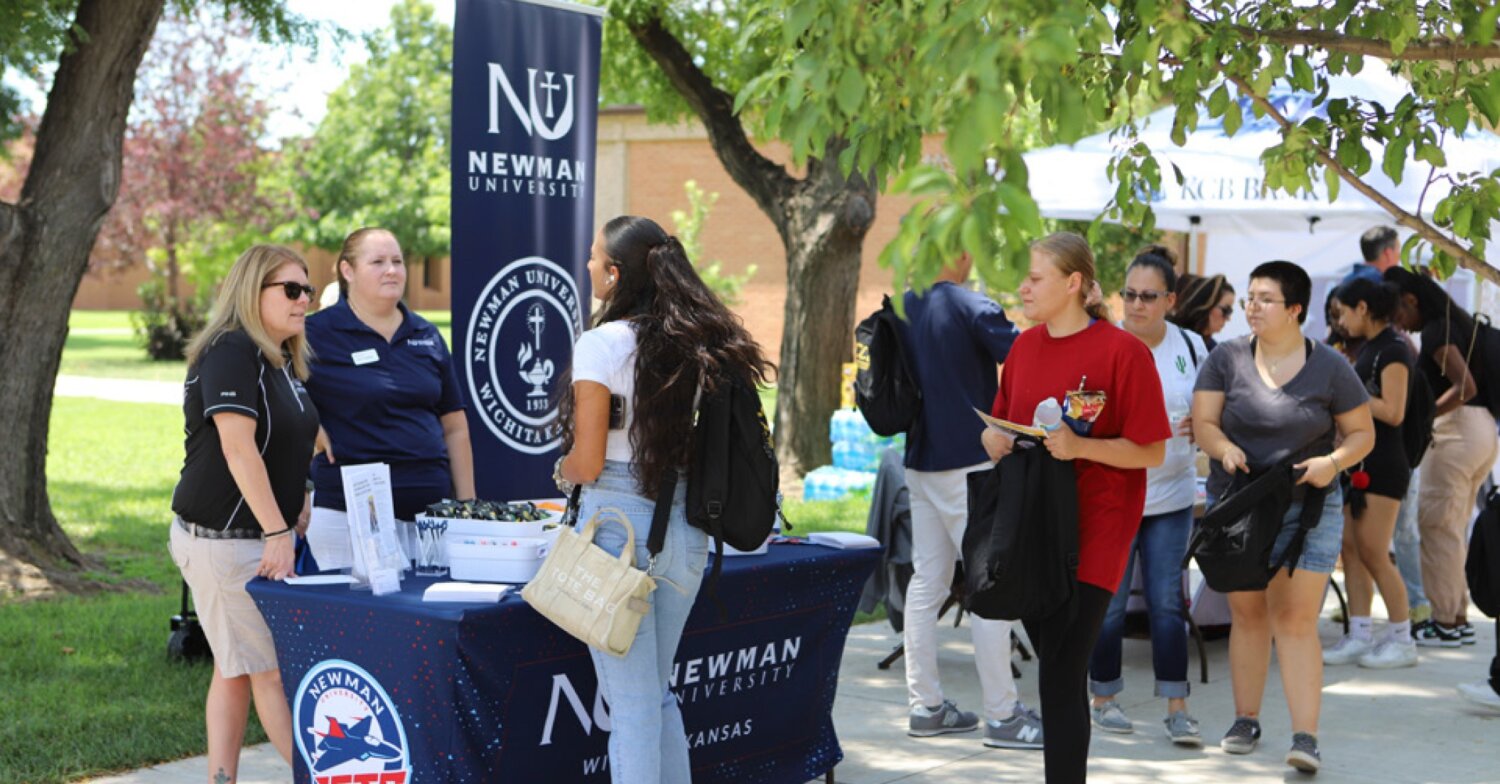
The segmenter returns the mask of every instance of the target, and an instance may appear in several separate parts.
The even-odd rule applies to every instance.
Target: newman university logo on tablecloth
[[[297,747],[317,784],[409,784],[412,770],[405,731],[394,703],[379,682],[363,669],[348,661],[334,659],[321,662],[312,668],[301,681],[294,698],[294,730]]]

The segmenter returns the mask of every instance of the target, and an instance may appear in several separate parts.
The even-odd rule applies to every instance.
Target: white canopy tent
[[[1243,294],[1251,268],[1268,259],[1288,259],[1303,265],[1316,281],[1308,333],[1322,335],[1321,305],[1327,286],[1360,260],[1358,236],[1371,226],[1394,223],[1389,213],[1344,183],[1336,200],[1329,202],[1325,185],[1318,179],[1314,194],[1291,195],[1264,190],[1261,152],[1283,140],[1278,127],[1269,116],[1256,119],[1247,98],[1238,97],[1245,122],[1232,138],[1224,133],[1222,121],[1203,115],[1182,148],[1170,140],[1175,108],[1162,109],[1145,118],[1139,137],[1152,151],[1162,170],[1161,191],[1150,196],[1159,228],[1208,235],[1203,259],[1187,259],[1191,270],[1224,275]],[[1105,132],[1067,144],[1026,153],[1032,192],[1044,217],[1092,221],[1113,198],[1117,185],[1106,176],[1106,164],[1130,141]],[[1407,83],[1372,62],[1359,76],[1333,78],[1329,89],[1332,97],[1362,97],[1392,108],[1409,90]],[[1449,172],[1490,171],[1500,167],[1500,136],[1472,129],[1463,139],[1449,139],[1443,146]],[[1380,150],[1372,148],[1375,166],[1363,179],[1403,208],[1416,211],[1431,167],[1419,162],[1408,166],[1399,186],[1379,171]],[[1293,122],[1307,118],[1316,108],[1307,94],[1285,90],[1273,93],[1269,100]],[[1464,272],[1451,281],[1450,290],[1460,302],[1476,306],[1472,274]],[[1426,216],[1447,191],[1447,182],[1433,182],[1420,208]],[[1239,310],[1224,332],[1226,337],[1248,332]],[[1491,250],[1491,261],[1500,260],[1500,250]],[[1174,164],[1185,180],[1177,184]]]

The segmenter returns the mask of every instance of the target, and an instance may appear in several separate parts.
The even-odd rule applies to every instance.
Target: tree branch
[[[1389,61],[1437,61],[1454,62],[1470,60],[1500,58],[1500,45],[1478,46],[1440,37],[1409,44],[1397,55],[1388,41],[1350,36],[1331,31],[1301,28],[1276,30],[1263,30],[1241,25],[1233,25],[1232,29],[1247,41],[1266,41],[1285,46],[1308,46],[1331,52],[1377,57]]]
[[[645,18],[624,22],[635,39],[703,123],[715,152],[735,182],[751,196],[784,236],[788,220],[784,210],[786,202],[798,182],[781,166],[771,161],[753,147],[741,121],[734,113],[734,98],[713,84],[711,79],[695,64],[691,55],[677,38],[664,27],[659,11]]]
[[[1434,246],[1452,256],[1463,266],[1483,278],[1500,286],[1500,271],[1493,267],[1419,216],[1406,211],[1337,161],[1323,145],[1312,143],[1312,147],[1319,161],[1337,173],[1340,178],[1392,215],[1399,224],[1411,229]],[[1237,86],[1241,93],[1248,96],[1258,105],[1285,131],[1294,125],[1266,98],[1256,93],[1244,79],[1225,72],[1225,77]]]

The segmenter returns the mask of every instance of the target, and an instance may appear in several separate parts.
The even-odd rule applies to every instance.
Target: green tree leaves
[[[347,234],[362,226],[381,226],[394,232],[408,259],[446,256],[449,251],[449,168],[452,32],[436,19],[426,0],[405,0],[392,9],[390,26],[366,38],[368,61],[353,67],[347,80],[330,96],[327,115],[302,148],[289,151],[286,161],[292,173],[285,177],[299,200],[298,218],[284,228],[285,238],[329,249],[338,248]]]

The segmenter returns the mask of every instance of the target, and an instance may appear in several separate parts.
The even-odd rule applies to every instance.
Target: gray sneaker
[[[938,708],[915,707],[909,713],[909,724],[908,735],[915,737],[930,737],[944,734],[971,731],[978,726],[979,720],[976,714],[959,710],[951,700],[945,700]]]
[[[1261,728],[1258,720],[1246,717],[1237,717],[1232,725],[1221,740],[1221,748],[1226,752],[1232,754],[1248,754],[1255,749],[1261,736]]]
[[[1090,709],[1093,723],[1100,728],[1108,732],[1119,734],[1128,734],[1133,733],[1133,723],[1126,715],[1116,700],[1109,700],[1102,705],[1094,706]]]
[[[1203,745],[1202,738],[1198,722],[1185,711],[1174,711],[1169,714],[1164,721],[1166,728],[1167,735],[1172,742],[1177,745],[1197,748]]]
[[[1043,729],[1040,717],[1037,713],[1018,702],[1011,718],[1002,721],[986,720],[984,731],[984,745],[997,748],[1026,749],[1042,749],[1044,744]]]
[[[1318,773],[1321,761],[1316,736],[1303,732],[1294,733],[1292,746],[1286,757],[1286,763],[1300,772],[1310,774]]]

